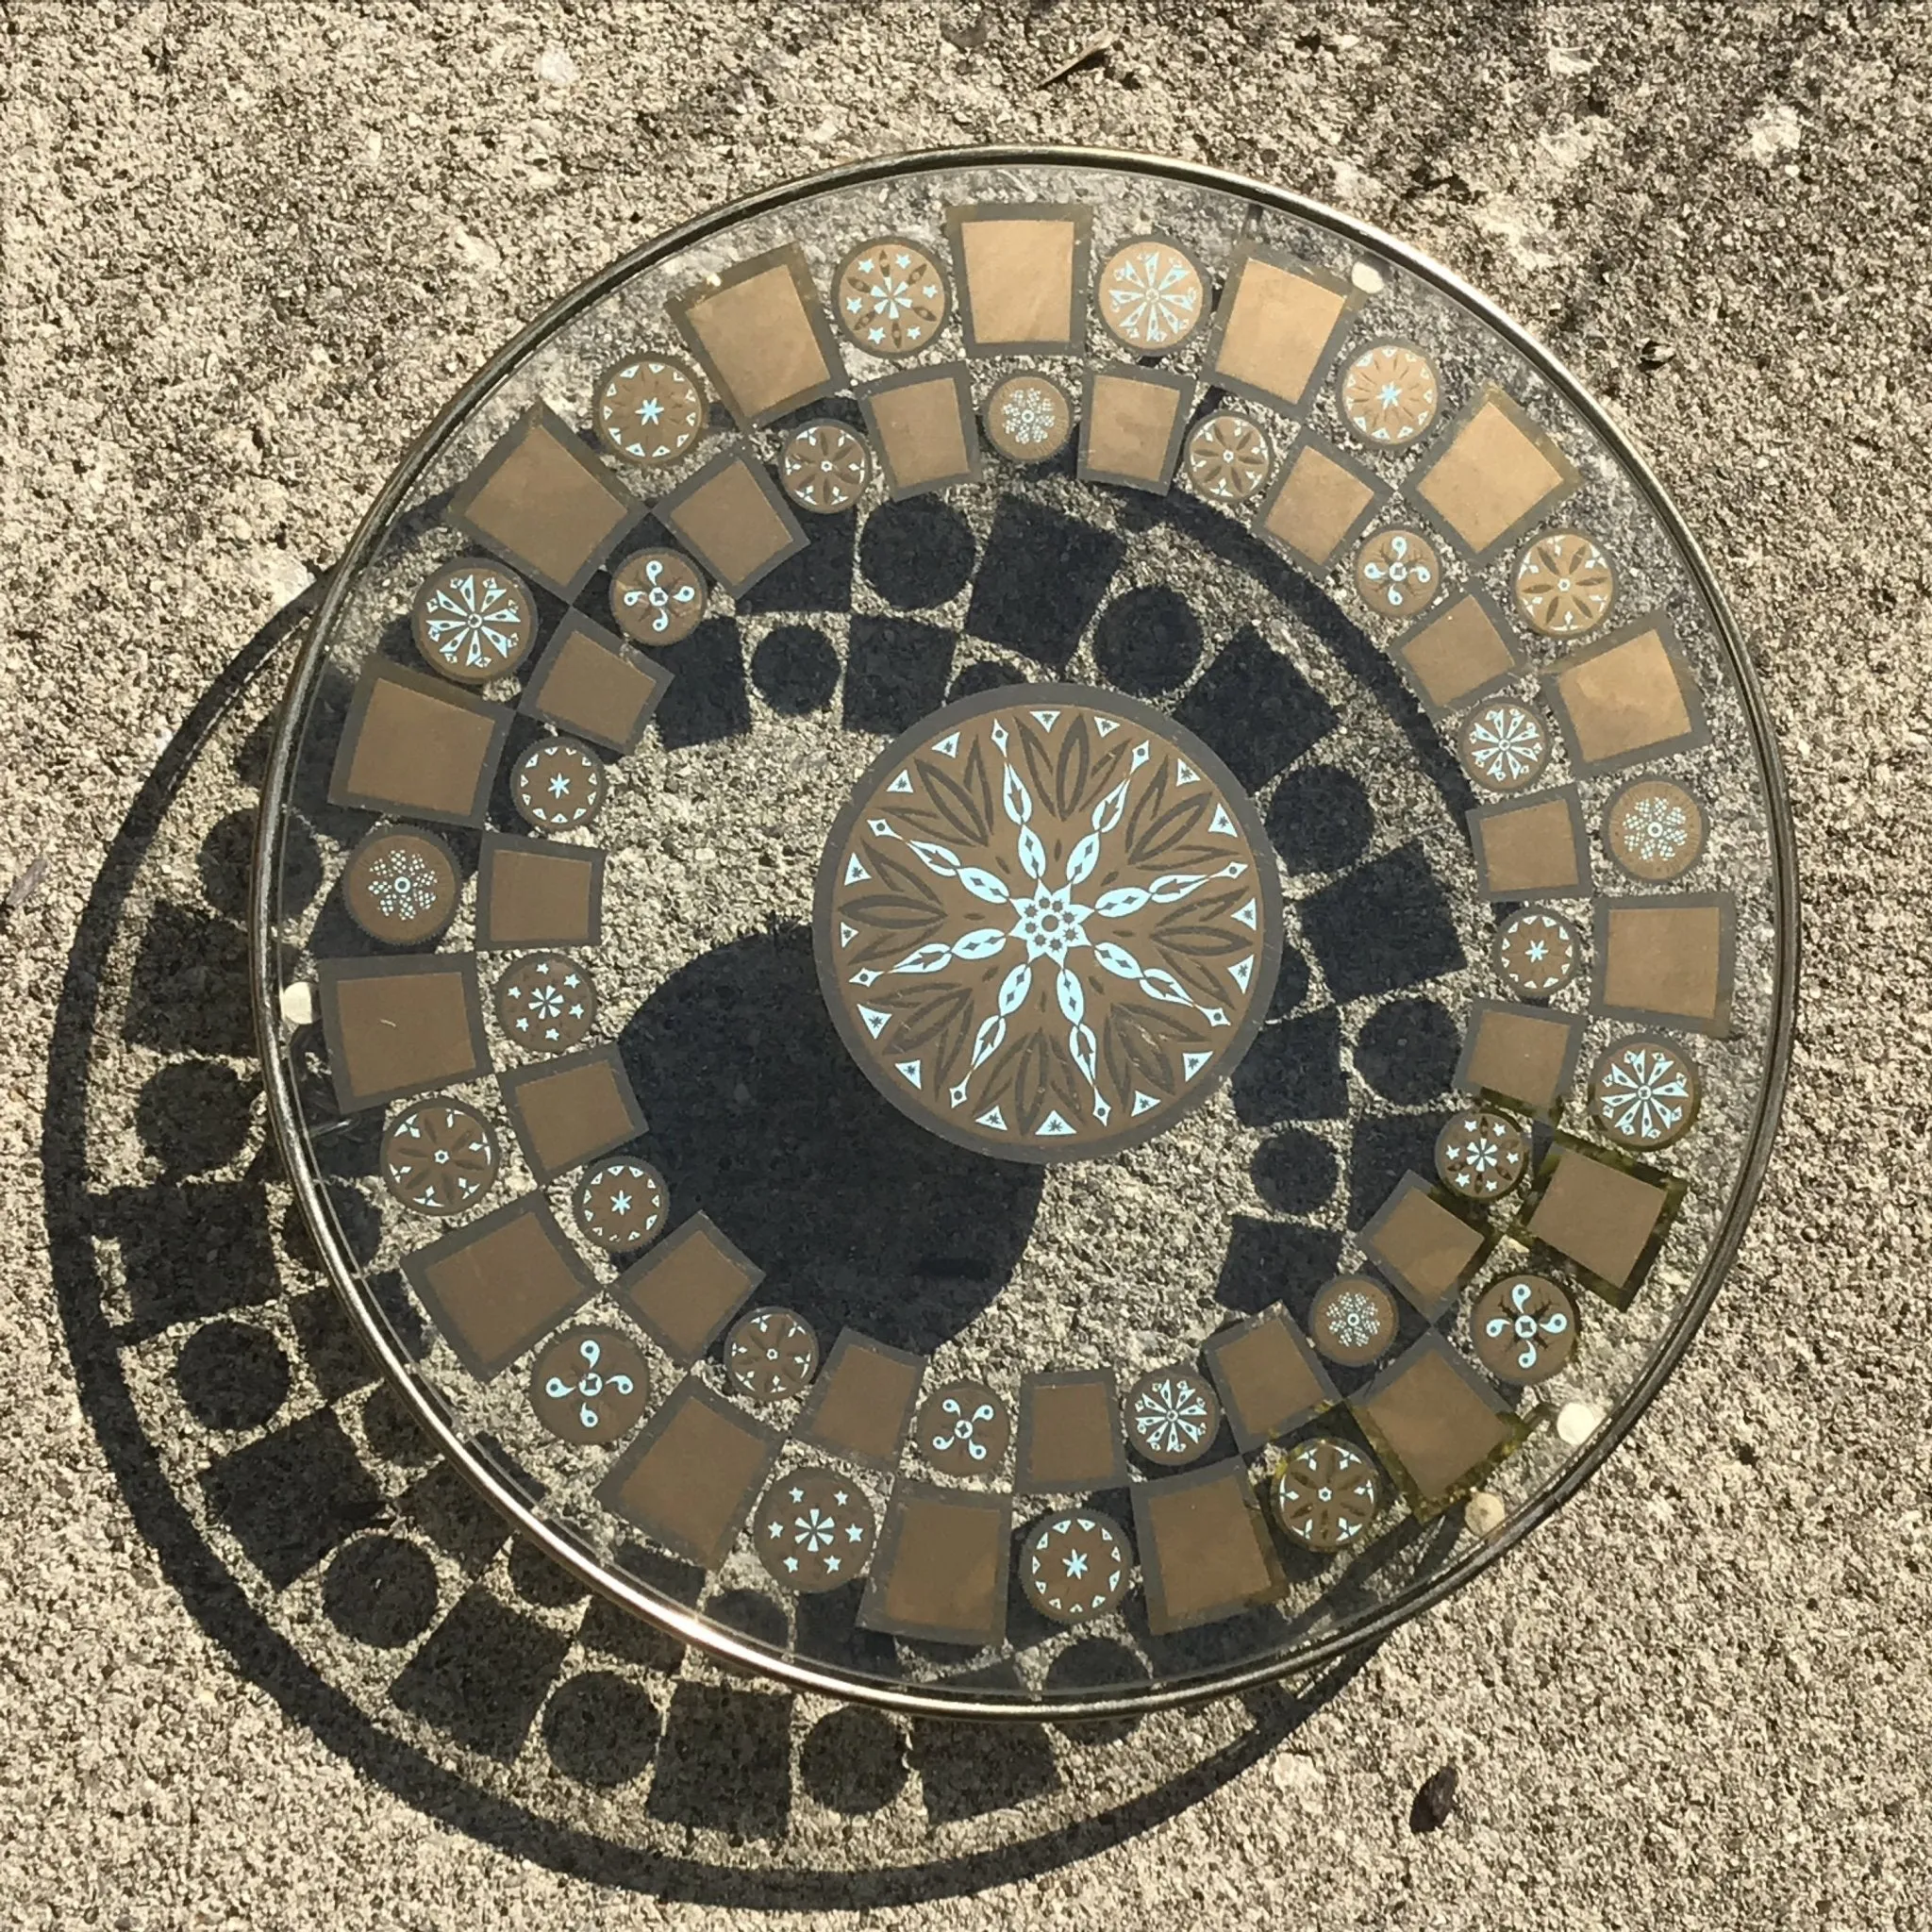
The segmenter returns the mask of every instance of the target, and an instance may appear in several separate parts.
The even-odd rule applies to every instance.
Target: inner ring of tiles
[[[837,1681],[975,1694],[1039,1691],[1070,1644],[1108,1654],[1093,1696],[1295,1663],[1538,1504],[1641,1377],[1699,1275],[1746,1167],[1774,1009],[1771,809],[1720,623],[1641,490],[1554,380],[1473,309],[1340,225],[1106,169],[921,170],[751,219],[622,279],[480,400],[343,595],[284,800],[335,853],[337,898],[275,936],[319,1024],[291,1026],[303,1158],[376,1230],[341,1281],[416,1357],[409,1373],[491,1474],[598,1571]],[[808,880],[852,774],[948,698],[1074,676],[1171,711],[1256,798],[1279,862],[1291,937],[1269,1020],[1233,1082],[1175,1131],[1042,1197],[977,1152],[908,1185],[908,1122],[864,1127],[895,1161],[853,1213],[893,1219],[926,1184],[1015,1227],[962,1315],[929,1311],[972,1267],[941,1253],[855,1288],[835,1252],[809,1264],[727,1170],[795,1163],[813,1094],[791,1094],[774,1146],[744,1082],[719,1096],[728,1128],[691,1157],[692,1094],[757,1064],[760,1027],[831,1030],[823,1004],[760,1014],[801,930],[757,791],[766,786]],[[1053,1283],[1054,1308],[987,1326],[1021,1276]],[[1207,1174],[1231,1158],[1251,1168],[1249,1206]]]

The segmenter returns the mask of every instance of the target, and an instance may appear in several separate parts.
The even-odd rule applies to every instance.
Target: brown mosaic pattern
[[[1192,736],[1153,709],[1072,686],[995,692],[943,710],[891,747],[864,777],[834,829],[821,870],[815,929],[821,984],[842,1038],[875,1086],[912,1118],[950,1139],[1015,1159],[1061,1161],[1144,1141],[1205,1097],[1241,1057],[1264,1014],[1279,958],[1280,912],[1274,859],[1248,796]]]

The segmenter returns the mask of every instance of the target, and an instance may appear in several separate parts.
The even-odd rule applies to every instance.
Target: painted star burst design
[[[837,968],[852,1014],[898,1080],[934,1108],[997,1136],[1042,1139],[1090,1134],[1179,1100],[1235,1038],[1258,987],[1264,928],[1255,851],[1218,789],[1184,752],[1118,716],[1068,705],[990,713],[931,738],[866,801],[866,814],[838,855]]]

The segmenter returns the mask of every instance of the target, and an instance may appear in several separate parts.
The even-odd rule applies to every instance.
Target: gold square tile
[[[1084,479],[1164,493],[1170,485],[1192,403],[1194,385],[1190,377],[1124,364],[1092,366],[1088,374],[1080,431],[1079,475]]]
[[[1213,385],[1269,407],[1295,410],[1307,400],[1337,347],[1339,337],[1362,299],[1343,277],[1289,256],[1248,246],[1238,251],[1227,272],[1207,357],[1206,379]]]
[[[1473,1001],[1461,1056],[1453,1082],[1456,1091],[1498,1101],[1551,1119],[1558,1112],[1574,1075],[1584,1029],[1583,1016],[1550,1008],[1480,999]]]
[[[537,404],[515,422],[453,495],[445,519],[567,602],[575,598],[616,543],[644,515],[644,506],[601,463],[594,450],[549,408]]]
[[[891,496],[897,501],[977,478],[982,460],[966,365],[949,364],[916,370],[866,386],[858,394]]]
[[[1735,961],[1735,903],[1730,893],[1602,899],[1598,902],[1595,935],[1596,974],[1592,1004],[1601,1011],[1724,1037],[1728,1032]]]
[[[1564,788],[1480,807],[1467,812],[1480,891],[1492,901],[1580,895],[1591,891],[1588,837],[1575,787]]]
[[[1707,737],[1699,691],[1665,619],[1651,616],[1560,661],[1543,679],[1576,767],[1588,771],[1607,771],[1670,751],[1690,749]]]
[[[741,428],[749,429],[836,391],[846,379],[841,358],[802,249],[789,244],[735,265],[713,283],[701,284],[666,304],[670,315],[689,341]]]
[[[1322,577],[1336,556],[1389,495],[1388,487],[1318,437],[1306,434],[1294,446],[1253,524],[1254,530],[1313,576]]]
[[[1506,391],[1486,383],[1404,489],[1422,504],[1480,560],[1512,541],[1575,491],[1580,474],[1554,440]]]
[[[732,596],[741,595],[779,564],[807,546],[805,531],[769,472],[741,450],[727,450],[658,501],[653,511]]]
[[[1506,624],[1488,593],[1473,590],[1459,596],[1395,646],[1395,658],[1427,710],[1439,717],[1510,678],[1519,670],[1521,661]]]
[[[954,208],[944,217],[961,296],[962,325],[969,357],[1013,352],[1069,353],[1084,347],[1091,214],[1084,206],[1014,203]]]

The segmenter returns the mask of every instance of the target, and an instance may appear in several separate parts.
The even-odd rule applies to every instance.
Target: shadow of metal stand
[[[1133,1725],[995,1728],[903,1723],[876,1711],[800,1701],[719,1674],[509,1544],[498,1520],[433,1456],[355,1345],[330,1290],[312,1270],[259,1116],[242,932],[249,825],[281,669],[321,592],[319,584],[264,625],[203,697],[148,778],[108,851],[80,923],[56,1017],[42,1150],[55,1283],[79,1395],[141,1533],[199,1625],[286,1715],[404,1801],[515,1857],[669,1899],[758,1908],[885,1906],[972,1891],[1072,1864],[1168,1820],[1263,1758],[1346,1683],[1363,1658],[1345,1659],[1308,1684]],[[949,1828],[964,1823],[974,1849],[935,1857]],[[867,1817],[863,1864],[853,1859],[852,1818]]]

